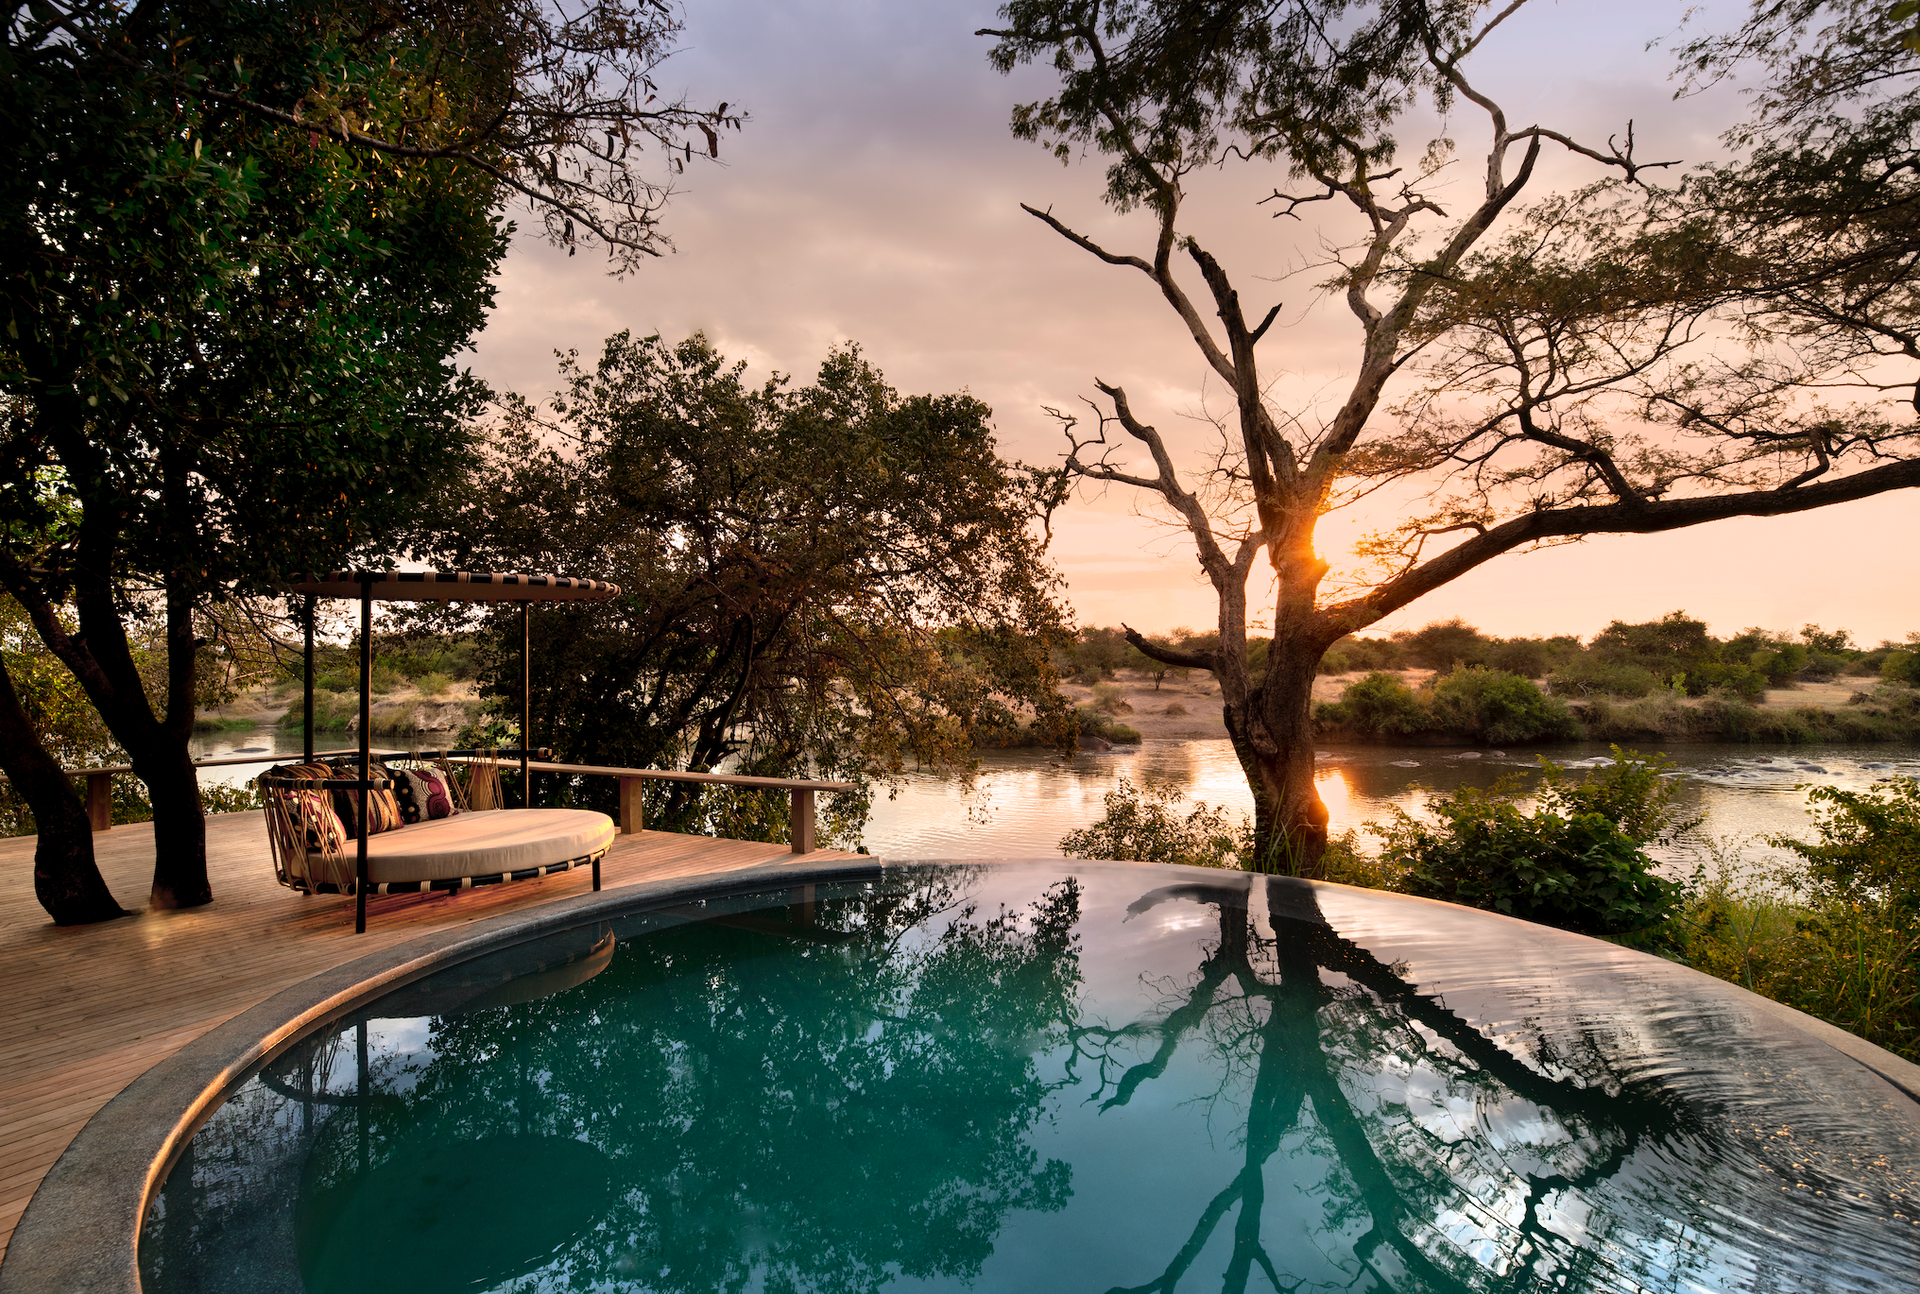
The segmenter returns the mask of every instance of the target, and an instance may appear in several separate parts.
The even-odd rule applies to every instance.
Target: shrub
[[[1811,885],[1848,904],[1891,902],[1920,922],[1920,783],[1906,776],[1889,779],[1883,790],[1852,791],[1832,786],[1815,786],[1808,794],[1818,842],[1804,842],[1791,837],[1774,837],[1770,843],[1795,853],[1806,863]]]
[[[1396,809],[1396,821],[1376,831],[1384,839],[1383,864],[1406,872],[1400,886],[1408,893],[1455,902],[1587,934],[1618,935],[1657,927],[1675,915],[1684,900],[1684,886],[1656,875],[1653,862],[1627,832],[1601,812],[1577,812],[1568,817],[1548,809],[1526,814],[1513,803],[1510,784],[1487,792],[1468,787],[1428,803],[1441,822],[1433,828]]]
[[[1117,744],[1133,744],[1141,741],[1141,734],[1129,726],[1118,723],[1093,708],[1083,705],[1076,707],[1074,714],[1079,733],[1098,737]]]
[[[1176,701],[1168,704],[1163,713],[1168,716],[1183,716],[1189,713],[1188,709],[1182,704]]]
[[[1487,653],[1486,663],[1494,668],[1529,679],[1545,677],[1554,665],[1554,653],[1551,645],[1545,640],[1535,639],[1507,639],[1496,642]]]
[[[1513,674],[1478,666],[1462,666],[1435,683],[1432,696],[1432,721],[1436,726],[1498,744],[1547,739],[1571,739],[1580,736],[1579,726],[1563,701],[1545,695],[1530,681]]]
[[[1880,676],[1891,682],[1912,686],[1920,685],[1920,653],[1903,650],[1896,650],[1887,654],[1880,666]]]
[[[1663,754],[1648,757],[1615,745],[1610,747],[1612,763],[1590,771],[1576,781],[1565,767],[1541,757],[1542,781],[1538,796],[1543,808],[1568,816],[1595,812],[1612,822],[1637,845],[1669,845],[1704,822],[1704,816],[1684,817],[1678,803],[1685,789],[1679,779],[1667,776],[1674,766]]]
[[[1690,696],[1703,696],[1713,692],[1746,700],[1760,700],[1768,684],[1765,675],[1747,665],[1712,662],[1702,662],[1694,665],[1685,675],[1685,689]]]
[[[1110,714],[1117,715],[1131,713],[1133,708],[1124,698],[1123,689],[1114,684],[1100,683],[1093,686],[1094,703],[1097,708]]]
[[[451,681],[447,675],[437,672],[429,672],[419,676],[416,680],[416,685],[423,696],[431,697],[443,694],[450,685]]]
[[[1763,649],[1753,653],[1747,662],[1752,668],[1765,676],[1770,687],[1785,687],[1809,664],[1810,654],[1805,646],[1798,644],[1782,644],[1773,649]]]
[[[1601,695],[1624,699],[1635,699],[1647,696],[1653,691],[1657,681],[1651,671],[1642,666],[1630,663],[1604,661],[1589,657],[1577,657],[1552,672],[1547,682],[1557,696],[1577,695],[1584,696]]]
[[[1335,727],[1350,727],[1378,735],[1404,735],[1422,731],[1430,726],[1430,714],[1418,696],[1398,676],[1376,671],[1346,687],[1338,703],[1320,707],[1316,716],[1323,722]]]
[[[1243,816],[1237,827],[1228,821],[1226,809],[1198,801],[1188,810],[1179,786],[1148,781],[1138,788],[1123,775],[1116,789],[1104,796],[1105,811],[1101,819],[1087,828],[1071,832],[1061,839],[1059,848],[1071,858],[1112,859],[1219,867],[1233,867],[1251,829]]]

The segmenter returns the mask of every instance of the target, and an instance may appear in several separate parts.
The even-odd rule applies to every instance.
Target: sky
[[[968,391],[991,405],[1002,454],[1036,464],[1056,462],[1065,445],[1045,406],[1080,409],[1096,378],[1125,387],[1138,415],[1196,454],[1211,431],[1199,415],[1225,406],[1190,339],[1142,273],[1101,264],[1020,210],[1021,202],[1052,212],[1116,251],[1151,251],[1151,217],[1117,215],[1099,203],[1104,163],[1095,156],[1065,167],[1008,132],[1010,106],[1048,94],[1053,75],[1030,67],[1003,78],[986,64],[993,3],[880,3],[875,0],[692,0],[679,53],[663,68],[662,88],[744,106],[752,120],[722,141],[721,164],[692,167],[665,215],[676,251],[619,280],[589,251],[571,259],[527,235],[517,239],[502,270],[495,312],[469,363],[496,387],[539,397],[554,387],[556,349],[591,353],[622,329],[676,339],[700,330],[757,376],[776,370],[809,379],[831,346],[854,341],[902,393]],[[1597,632],[1614,618],[1639,621],[1684,608],[1725,636],[1750,625],[1791,630],[1809,622],[1849,628],[1864,646],[1920,628],[1915,501],[1910,492],[1787,518],[1730,521],[1660,536],[1616,536],[1496,559],[1375,626],[1388,632],[1458,615],[1499,636]],[[1733,87],[1674,103],[1670,53],[1647,46],[1675,33],[1683,7],[1640,0],[1603,4],[1533,0],[1478,51],[1475,75],[1518,123],[1535,122],[1597,143],[1635,123],[1638,157],[1702,161],[1743,106]],[[1345,391],[1360,334],[1351,316],[1317,303],[1306,261],[1342,226],[1277,220],[1256,202],[1285,178],[1263,166],[1193,176],[1181,226],[1222,259],[1246,297],[1285,307],[1261,355],[1278,399],[1294,406]],[[1158,631],[1215,624],[1214,600],[1185,540],[1120,488],[1078,497],[1055,520],[1052,551],[1080,622]],[[1319,531],[1322,553],[1338,567],[1359,534],[1392,521],[1377,508],[1370,516],[1328,518]],[[1457,114],[1457,193],[1472,192],[1473,144],[1484,121]],[[1542,179],[1567,186],[1599,177],[1594,164],[1552,153]],[[1720,0],[1693,10],[1696,25],[1735,25],[1744,7]]]

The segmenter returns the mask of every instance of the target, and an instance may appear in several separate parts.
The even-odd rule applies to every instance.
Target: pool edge
[[[148,1203],[176,1156],[239,1077],[277,1046],[368,999],[404,985],[441,967],[598,917],[695,898],[766,889],[770,882],[793,884],[882,873],[887,861],[876,857],[813,863],[772,862],[740,870],[650,881],[563,899],[537,910],[508,913],[408,941],[334,967],[280,991],[194,1039],[137,1077],[90,1118],[35,1189],[0,1263],[0,1294],[141,1294],[137,1244]]]

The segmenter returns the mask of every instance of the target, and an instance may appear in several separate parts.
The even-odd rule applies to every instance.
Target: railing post
[[[813,788],[796,788],[791,791],[792,802],[790,822],[791,851],[797,855],[809,854],[815,850],[815,809]]]
[[[89,773],[87,777],[86,811],[93,833],[107,832],[111,827],[111,773]]]
[[[644,830],[644,809],[642,795],[645,780],[634,777],[620,777],[619,782],[620,831],[623,834],[638,834]]]

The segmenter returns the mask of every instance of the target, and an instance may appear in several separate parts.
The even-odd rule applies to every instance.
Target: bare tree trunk
[[[99,873],[94,855],[90,821],[67,776],[33,731],[4,663],[0,661],[0,766],[34,812],[37,833],[34,860],[35,897],[58,926],[87,924],[129,915],[116,901]]]
[[[1330,815],[1315,786],[1315,744],[1311,712],[1313,684],[1322,650],[1315,646],[1275,641],[1271,644],[1264,681],[1252,698],[1244,724],[1247,736],[1234,742],[1256,794],[1256,804],[1267,806],[1264,823],[1256,819],[1255,863],[1259,872],[1321,877]]]

